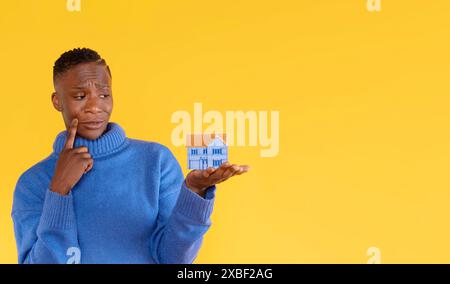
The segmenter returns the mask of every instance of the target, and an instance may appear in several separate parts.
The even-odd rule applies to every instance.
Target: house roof
[[[226,146],[226,134],[207,133],[205,134],[188,134],[186,137],[186,147],[206,147],[217,138],[218,138],[223,141],[223,142]]]

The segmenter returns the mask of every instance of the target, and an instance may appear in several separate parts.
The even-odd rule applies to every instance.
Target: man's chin
[[[104,127],[97,129],[82,129],[80,126],[77,131],[77,135],[78,135],[83,138],[90,140],[95,140],[99,138],[106,130],[106,127]]]

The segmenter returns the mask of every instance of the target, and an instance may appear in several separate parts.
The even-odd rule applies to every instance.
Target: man
[[[160,144],[127,138],[123,129],[117,124],[109,121],[113,106],[110,68],[98,53],[90,49],[82,48],[66,52],[55,62],[53,76],[55,91],[51,96],[54,108],[61,113],[67,130],[62,132],[55,138],[52,154],[26,171],[20,176],[15,189],[12,215],[17,243],[19,263],[190,263],[194,261],[202,242],[203,236],[210,226],[210,217],[213,207],[216,184],[248,171],[248,166],[241,166],[224,163],[218,169],[192,170],[184,179],[180,166],[168,148]]]

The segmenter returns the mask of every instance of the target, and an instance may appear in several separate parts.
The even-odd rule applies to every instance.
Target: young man
[[[52,101],[56,110],[61,112],[67,130],[60,133],[54,142],[53,151],[49,156],[26,171],[20,176],[15,189],[12,214],[18,251],[18,263],[191,263],[196,257],[204,235],[210,226],[210,217],[213,207],[216,184],[248,171],[248,166],[240,166],[224,163],[217,169],[193,170],[184,179],[180,166],[169,149],[160,144],[127,138],[123,129],[117,124],[109,121],[113,106],[111,87],[111,72],[105,61],[95,51],[84,48],[67,51],[55,62],[53,76],[55,91],[52,95]]]

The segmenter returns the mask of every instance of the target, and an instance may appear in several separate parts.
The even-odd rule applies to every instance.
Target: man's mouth
[[[103,126],[104,122],[103,120],[93,120],[91,121],[86,121],[80,122],[84,127],[85,128],[89,130],[95,130],[99,129]]]

